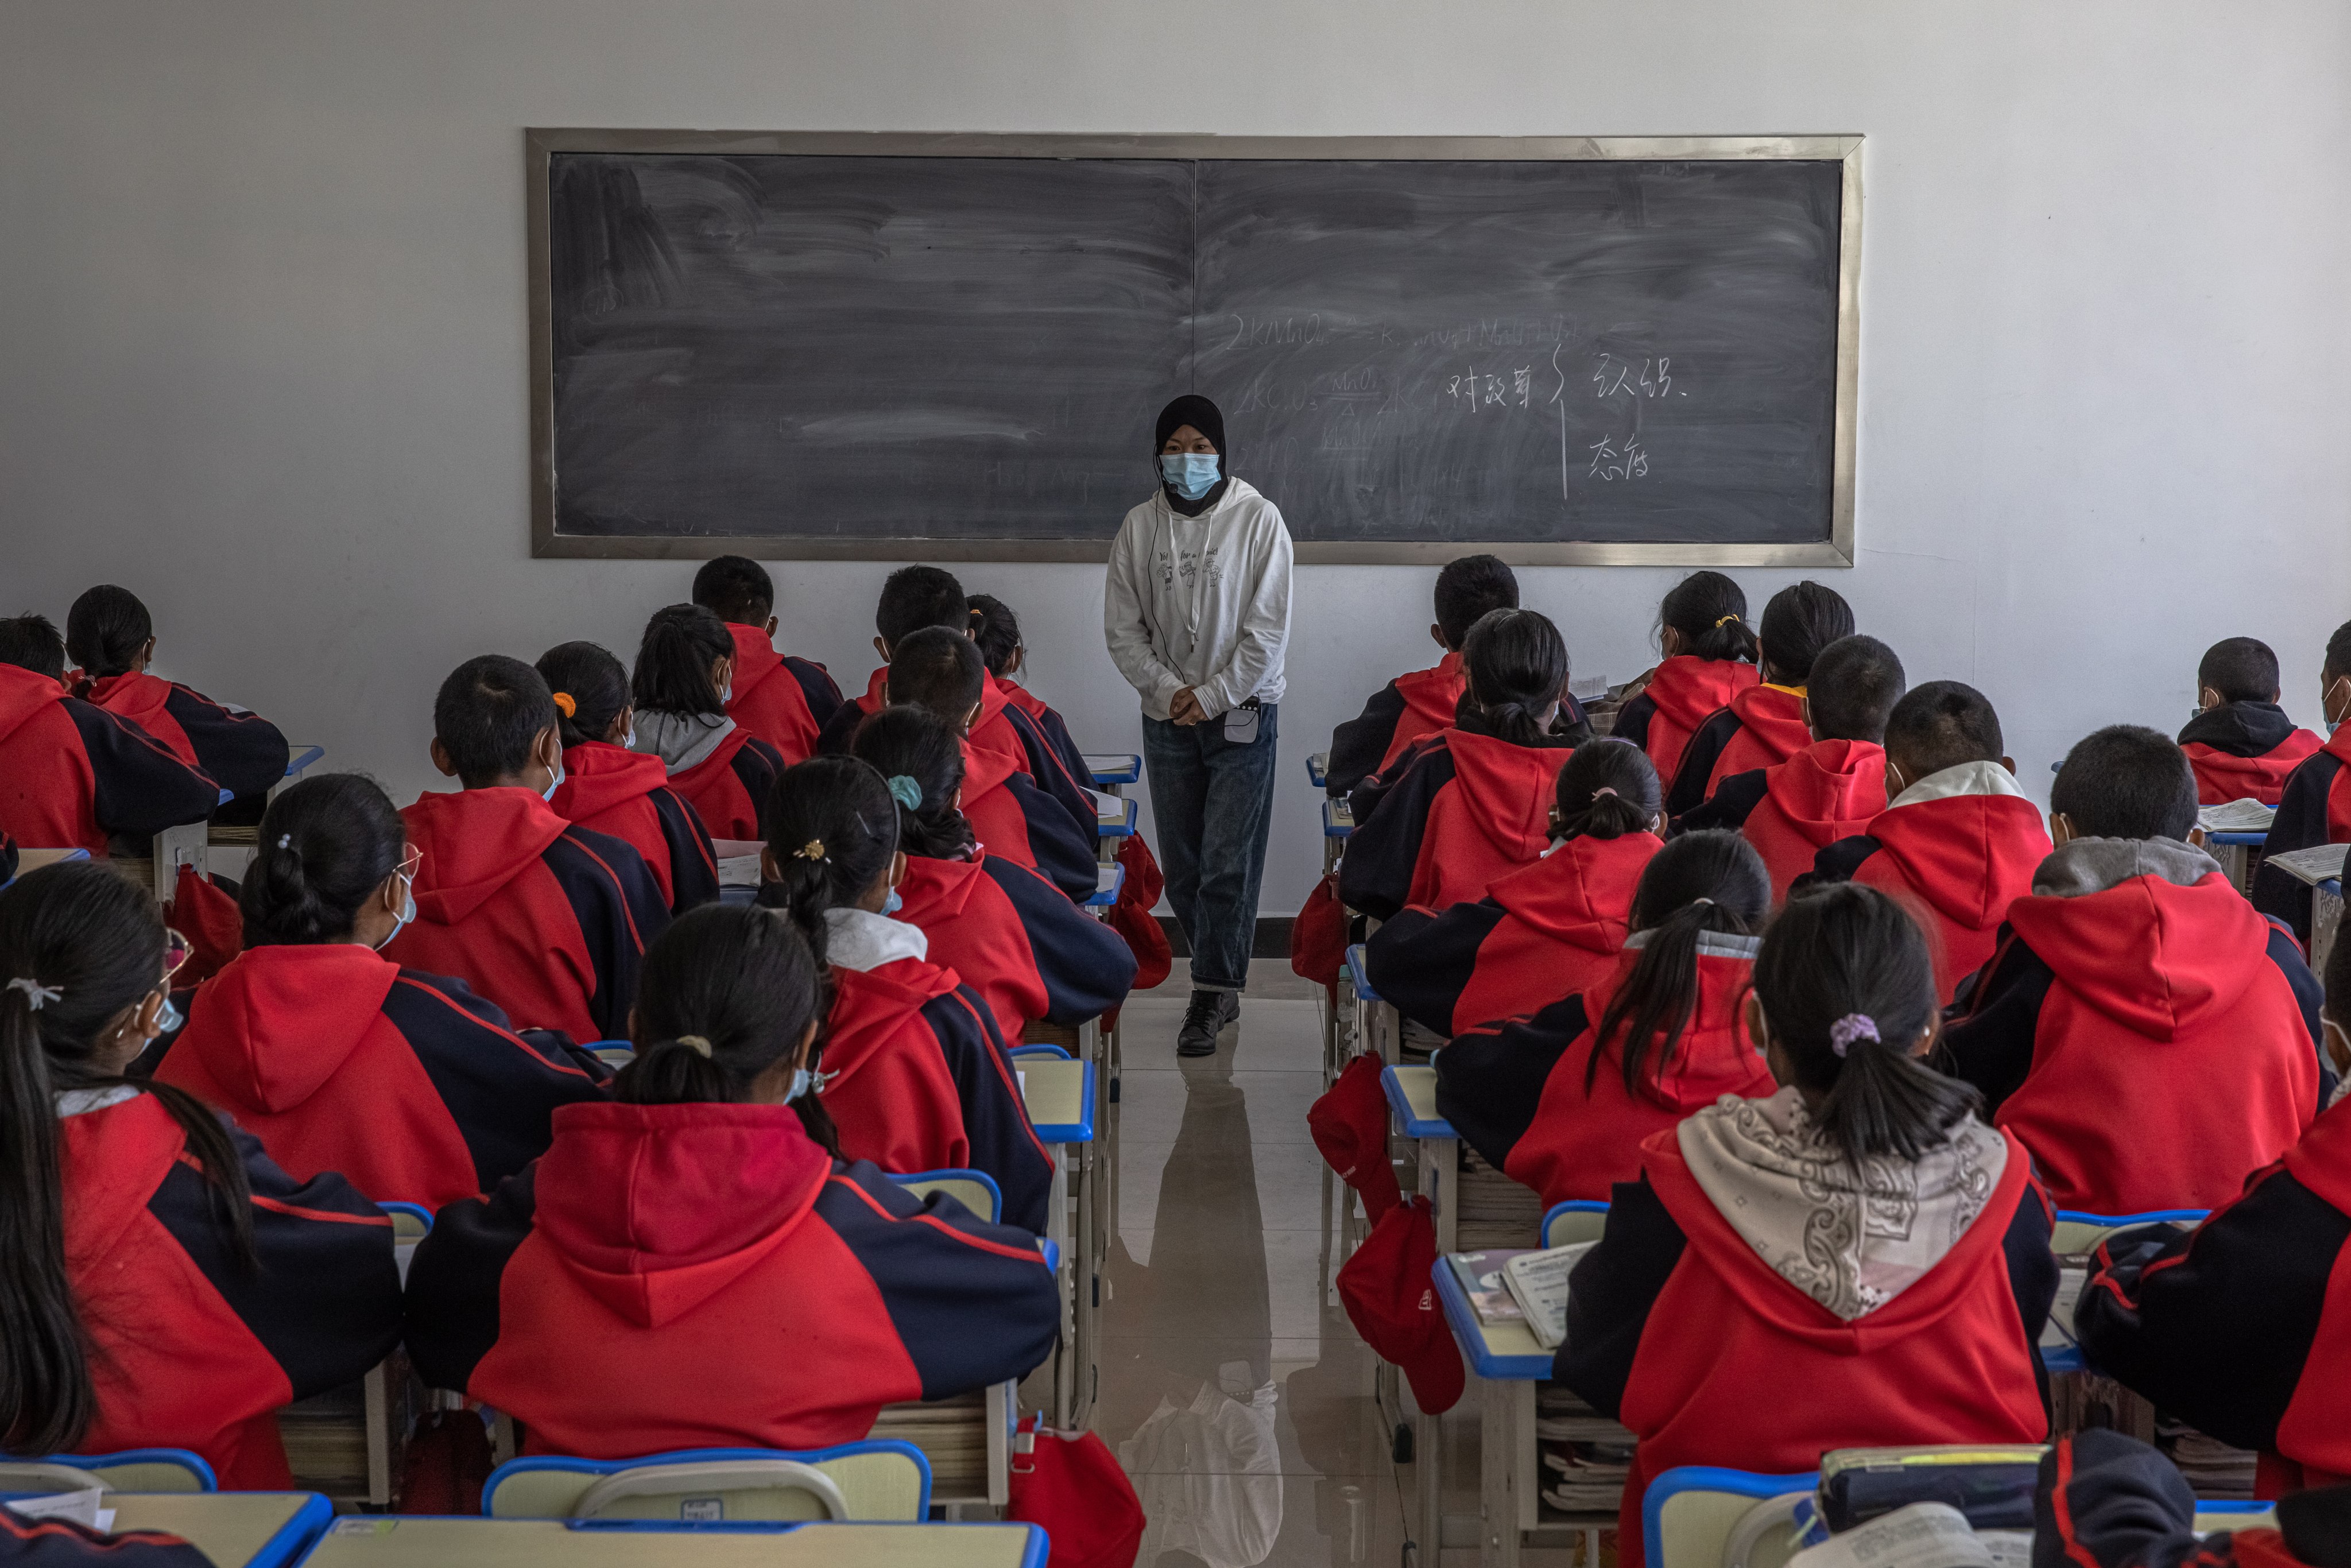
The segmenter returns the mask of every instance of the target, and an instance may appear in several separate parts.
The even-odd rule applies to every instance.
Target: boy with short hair
[[[1982,694],[1957,681],[1936,681],[1911,690],[1894,705],[1885,733],[1888,804],[1859,835],[1836,841],[1819,852],[1807,882],[1861,881],[1907,901],[1928,934],[1944,1002],[1991,957],[2010,902],[2030,890],[2032,873],[2053,848],[2038,812],[2015,781],[1996,713]]]
[[[2265,858],[2328,843],[2351,841],[2351,622],[2337,628],[2327,643],[2321,671],[2322,714],[2330,732],[2328,739],[2293,770],[2285,780],[2262,852]],[[2265,914],[2285,921],[2307,946],[2310,917],[2310,889],[2281,869],[2264,864],[2256,874],[2253,904]]]
[[[2279,705],[2281,692],[2277,657],[2266,644],[2253,638],[2230,638],[2211,646],[2198,666],[2199,714],[2181,731],[2177,739],[2189,758],[2198,784],[2199,805],[2213,805],[2247,798],[2275,807],[2291,771],[2324,744],[2315,734],[2294,727]]]
[[[627,841],[569,824],[549,806],[548,798],[563,779],[562,752],[553,695],[534,667],[510,657],[483,654],[462,664],[444,682],[436,696],[432,758],[439,772],[460,780],[457,793],[426,793],[402,812],[412,846],[423,855],[413,887],[415,917],[385,946],[386,956],[413,967],[463,979],[506,1012],[518,1030],[560,1030],[577,1043],[625,1037],[643,949],[670,922],[656,879]]]
[[[2292,939],[2252,910],[2212,859],[2188,841],[2196,831],[2196,787],[2185,754],[2161,732],[2126,724],[2099,730],[2074,747],[2053,786],[2051,821],[2056,846],[2011,907],[1998,953],[1980,979],[1965,1016],[1943,1031],[1947,1070],[1982,1092],[1989,1118],[2021,1139],[2057,1207],[2106,1215],[2224,1206],[2241,1192],[2245,1177],[2291,1149],[2318,1111],[2317,988]]]
[[[771,577],[758,563],[742,556],[726,555],[707,560],[695,576],[691,601],[714,611],[726,625],[737,649],[731,694],[726,706],[728,717],[758,738],[776,747],[788,767],[815,754],[820,734],[842,704],[841,693],[822,664],[777,652],[772,640],[779,623],[773,612],[775,596]]]
[[[1494,555],[1481,554],[1455,559],[1439,572],[1435,590],[1435,620],[1428,633],[1445,653],[1437,665],[1398,676],[1370,699],[1360,716],[1339,726],[1332,736],[1326,770],[1326,791],[1332,798],[1343,798],[1365,779],[1389,767],[1413,741],[1451,727],[1467,681],[1460,649],[1469,629],[1490,610],[1519,608],[1519,588],[1512,570]]]

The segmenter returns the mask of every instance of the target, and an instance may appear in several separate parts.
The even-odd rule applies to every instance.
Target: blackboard
[[[736,137],[694,133],[532,132],[535,543],[539,554],[1100,559],[1124,511],[1152,493],[1151,419],[1167,396],[1198,390],[1224,407],[1232,468],[1280,505],[1302,560],[1425,560],[1486,547],[1518,561],[1850,562],[1858,143],[1302,143],[1177,139]]]

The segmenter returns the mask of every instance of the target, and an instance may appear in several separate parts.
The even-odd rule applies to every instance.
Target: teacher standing
[[[1290,611],[1291,543],[1279,508],[1230,472],[1222,413],[1207,398],[1186,395],[1171,402],[1157,417],[1154,443],[1157,493],[1127,514],[1112,549],[1103,625],[1112,659],[1141,695],[1148,780],[1168,896],[1189,947],[1193,991],[1176,1044],[1180,1057],[1212,1056],[1221,1030],[1237,1020],[1252,949],[1274,782],[1278,705],[1284,692],[1284,660]]]

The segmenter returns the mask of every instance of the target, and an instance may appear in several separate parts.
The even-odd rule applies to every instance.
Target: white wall
[[[2295,716],[2313,724],[2320,647],[2351,609],[2350,9],[2330,0],[1835,3],[1338,0],[8,0],[0,8],[0,612],[64,609],[92,580],[129,583],[157,609],[162,671],[259,709],[405,795],[426,785],[430,691],[461,656],[590,636],[627,654],[648,609],[684,596],[690,566],[531,560],[528,555],[522,126],[1311,133],[1863,133],[1867,135],[1858,568],[1831,580],[1919,679],[1961,677],[1992,695],[2028,782],[2088,727],[2124,717],[2176,728],[2208,642],[2251,632],[2279,648]],[[1388,674],[1426,662],[1427,572],[1327,567],[1301,571],[1269,913],[1292,909],[1320,864],[1301,758]],[[1100,750],[1138,745],[1134,702],[1101,653],[1099,569],[972,567],[960,575],[1024,612],[1037,684]],[[1528,601],[1562,619],[1581,673],[1634,674],[1667,572],[1530,571]],[[878,564],[780,568],[788,645],[862,683]],[[1792,574],[1741,573],[1755,608]]]

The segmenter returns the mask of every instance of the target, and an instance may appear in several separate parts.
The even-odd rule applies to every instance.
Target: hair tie
[[[281,851],[288,850],[290,843],[290,832],[282,834],[277,842],[277,848]]]
[[[692,1050],[705,1060],[713,1056],[713,1045],[706,1038],[696,1035],[677,1036],[675,1043]]]
[[[552,694],[553,704],[566,719],[576,716],[578,704],[576,699],[567,693],[559,691]]]
[[[1619,792],[1615,788],[1604,786],[1592,790],[1592,798],[1595,800],[1602,796],[1617,797]]]
[[[886,781],[888,791],[897,804],[909,810],[919,810],[923,798],[923,790],[919,783],[911,776],[900,774],[891,776]]]
[[[1709,896],[1698,896],[1690,901],[1689,907],[1712,906],[1716,905],[1716,901]]]
[[[825,846],[820,839],[812,839],[793,852],[793,856],[813,862],[822,862],[828,857]]]
[[[1867,1015],[1856,1012],[1845,1015],[1834,1022],[1829,1031],[1833,1050],[1838,1058],[1845,1059],[1852,1044],[1856,1040],[1865,1039],[1882,1043],[1880,1033],[1873,1019]]]
[[[1727,624],[1740,622],[1742,618],[1735,612],[1719,618],[1713,623],[1713,629],[1719,629]]]
[[[37,980],[27,977],[16,977],[7,982],[6,988],[23,992],[27,998],[28,1010],[36,1012],[40,1011],[47,1002],[60,1000],[65,993],[62,988],[42,986]]]

